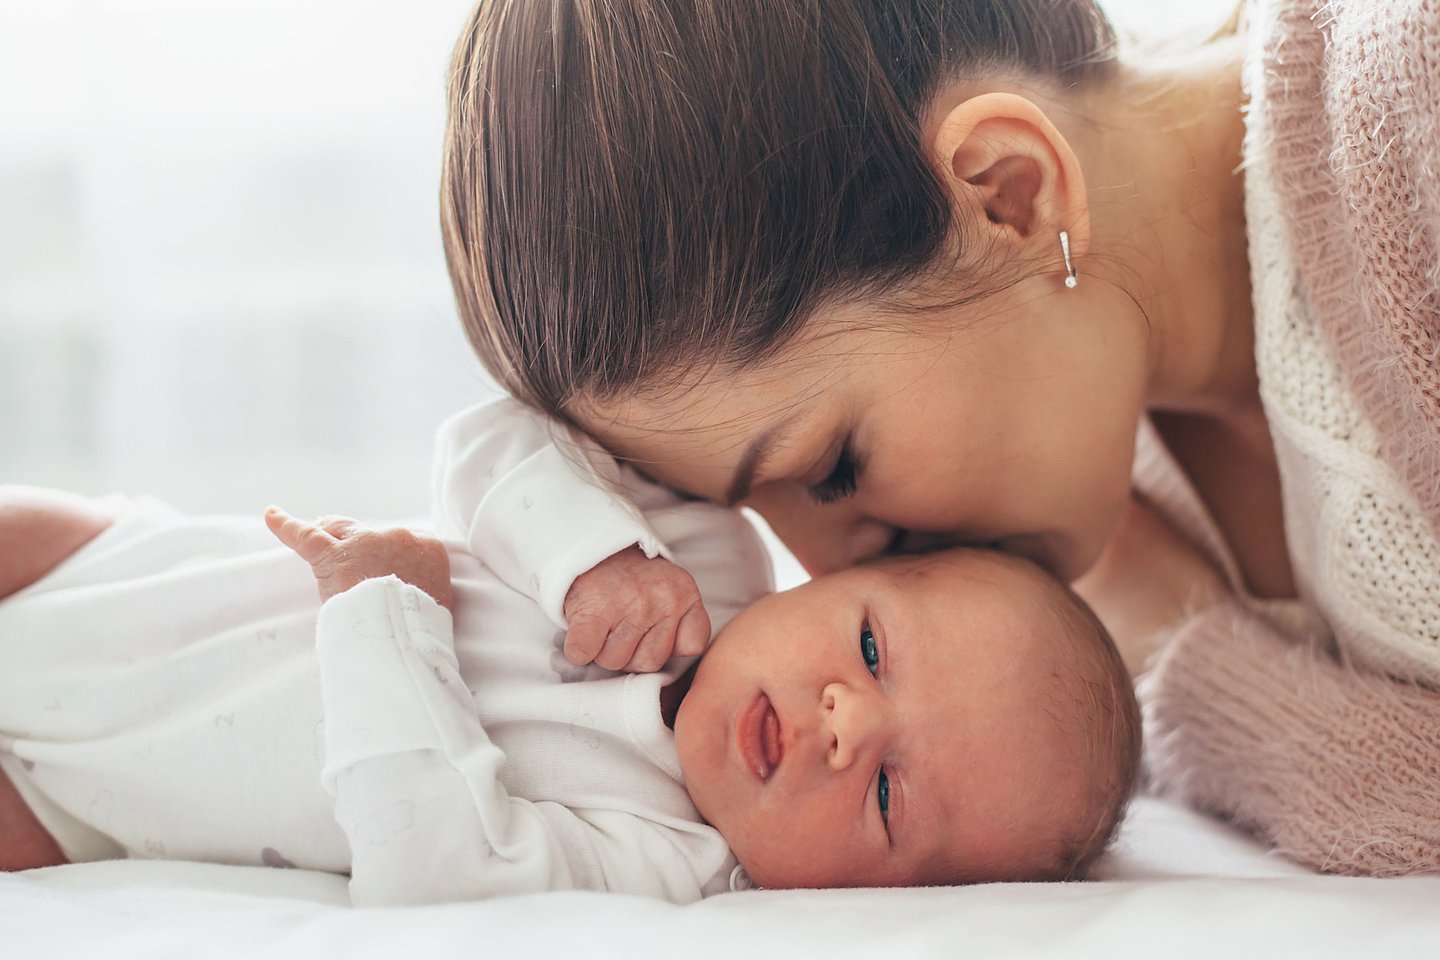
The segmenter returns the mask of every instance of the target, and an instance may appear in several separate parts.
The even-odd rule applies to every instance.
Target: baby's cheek
[[[761,808],[749,807],[744,833],[733,840],[728,836],[737,857],[755,883],[768,889],[819,888],[866,885],[879,880],[871,849],[855,837],[846,838],[833,813],[820,804],[796,802],[763,816]]]

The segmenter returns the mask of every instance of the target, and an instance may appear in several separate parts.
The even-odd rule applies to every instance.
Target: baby
[[[465,411],[441,430],[433,518],[443,542],[404,530],[372,530],[338,517],[308,525],[272,508],[263,525],[234,519],[187,519],[150,500],[112,500],[88,543],[83,512],[76,523],[0,506],[0,833],[0,863],[13,869],[47,844],[69,861],[133,855],[347,872],[356,904],[421,903],[567,888],[622,890],[684,902],[740,886],[903,885],[1074,877],[1105,847],[1129,794],[1138,756],[1138,718],[1126,671],[1099,624],[1067,590],[1022,561],[974,550],[899,558],[829,576],[772,596],[764,550],[742,516],[659,489],[582,438],[507,400]],[[26,575],[26,541],[68,554],[51,571]]]

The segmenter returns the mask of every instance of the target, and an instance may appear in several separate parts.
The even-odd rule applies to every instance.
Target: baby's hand
[[[265,513],[266,524],[279,540],[309,563],[315,576],[322,601],[347,590],[364,580],[392,575],[422,590],[447,609],[453,606],[448,552],[438,539],[402,528],[370,529],[344,517],[325,517],[313,524],[294,518],[278,507],[270,506]]]
[[[647,558],[638,547],[631,547],[609,557],[576,579],[565,598],[564,612],[571,625],[564,644],[565,658],[578,665],[594,662],[607,669],[649,673],[660,669],[672,655],[697,655],[703,652],[710,639],[710,622],[694,580],[688,572],[663,558]]]

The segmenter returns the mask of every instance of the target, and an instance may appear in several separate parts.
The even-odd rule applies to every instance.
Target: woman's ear
[[[1088,246],[1089,230],[1088,202],[1080,163],[1068,141],[1035,103],[1017,94],[986,93],[966,99],[938,118],[930,140],[942,179],[958,200],[972,199],[998,234],[997,240],[1027,247],[1032,237],[1051,244],[1062,229],[1068,232],[1071,247],[1077,256]]]

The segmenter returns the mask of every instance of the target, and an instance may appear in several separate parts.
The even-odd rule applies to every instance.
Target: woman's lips
[[[1072,559],[1064,541],[1057,534],[1045,532],[1022,534],[987,540],[961,538],[947,534],[919,532],[896,528],[885,554],[906,554],[923,553],[955,547],[998,551],[1027,559],[1066,582],[1078,578],[1089,566],[1078,566]]]
[[[768,781],[783,758],[783,747],[781,743],[779,718],[767,696],[762,691],[751,704],[742,712],[737,721],[737,745],[743,763],[763,783]]]
[[[998,547],[1003,551],[1029,560],[1063,581],[1068,582],[1077,578],[1085,572],[1085,568],[1075,569],[1056,537],[1043,533],[1011,537],[999,541]]]

